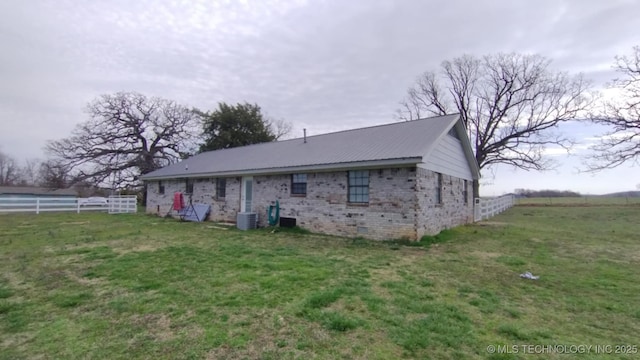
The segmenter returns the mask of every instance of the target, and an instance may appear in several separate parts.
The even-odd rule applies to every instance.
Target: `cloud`
[[[561,147],[547,147],[542,151],[543,155],[548,156],[554,157],[561,156],[565,156],[569,154],[570,153],[568,150]]]
[[[306,127],[311,134],[390,122],[406,90],[420,73],[437,67],[441,61],[467,53],[477,55],[505,51],[540,53],[553,59],[553,68],[574,72],[583,72],[600,86],[616,75],[609,69],[614,55],[628,52],[632,45],[640,43],[635,17],[640,11],[640,3],[633,1],[566,0],[516,1],[399,1],[383,0],[265,1],[157,0],[31,1],[5,0],[0,3],[0,105],[0,145],[17,157],[43,156],[40,150],[46,139],[63,137],[78,123],[85,119],[83,109],[88,101],[101,94],[129,90],[167,98],[204,109],[213,109],[219,101],[233,102],[246,101],[258,103],[271,116],[293,122],[297,132]]]

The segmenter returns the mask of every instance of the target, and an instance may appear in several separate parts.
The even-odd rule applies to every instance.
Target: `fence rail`
[[[57,197],[28,197],[4,198],[0,199],[0,213],[17,212],[29,213],[54,212],[74,212],[78,213],[86,211],[105,211],[109,213],[135,213],[137,210],[137,199],[135,195],[124,195],[122,196],[110,196],[107,203],[100,205],[87,204],[86,199],[71,197],[67,198]]]
[[[494,216],[510,208],[515,205],[515,198],[511,195],[501,196],[503,197],[491,198],[475,198],[474,215],[474,221],[478,221],[485,220]]]
[[[124,213],[137,213],[137,197],[134,195],[120,195],[118,196],[110,196],[109,201],[108,210],[109,214]]]

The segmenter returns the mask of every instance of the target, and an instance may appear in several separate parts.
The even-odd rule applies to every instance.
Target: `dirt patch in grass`
[[[196,324],[191,324],[179,332],[186,334],[187,338],[194,339],[198,339],[202,337],[205,333],[205,332],[204,328]]]
[[[84,250],[88,250],[103,247],[109,247],[116,255],[121,255],[133,252],[152,252],[167,246],[164,243],[151,241],[143,243],[134,243],[130,240],[122,239],[117,239],[113,240],[93,242],[91,243],[73,244],[65,245],[62,248],[49,246],[45,247],[44,251],[48,253],[56,253],[67,256],[66,263],[73,262],[77,262],[80,257],[84,254]],[[70,255],[75,253],[80,255]]]
[[[51,246],[46,246],[43,248],[44,252],[51,253],[55,253],[59,255],[68,256],[72,254],[83,254],[89,252],[88,250],[93,249],[99,247],[103,247],[107,246],[112,247],[114,243],[121,242],[125,240],[113,240],[108,242],[99,241],[86,243],[77,243],[65,244],[61,246],[57,247]]]
[[[174,339],[175,335],[171,327],[171,320],[166,314],[148,314],[144,315],[135,315],[131,316],[131,323],[135,326],[144,327],[153,338],[159,341],[166,341]]]
[[[66,274],[64,270],[55,270],[47,269],[40,272],[37,276],[36,280],[39,285],[48,290],[55,289],[62,286],[67,279]]]
[[[5,271],[2,275],[2,279],[4,279],[7,281],[11,288],[18,289],[27,289],[29,288],[29,284],[25,281],[23,274],[17,273],[13,271]]]
[[[66,276],[66,277],[75,282],[82,285],[87,286],[94,286],[99,285],[106,284],[106,280],[99,278],[95,278],[81,277],[75,274],[74,272],[70,271],[66,271],[64,272]]]
[[[637,252],[631,252],[630,255],[630,260],[636,262],[640,262],[640,251],[635,251]]]
[[[302,339],[316,343],[331,340],[328,332],[318,326],[312,325],[317,331],[310,331],[307,324],[301,327],[300,320],[266,310],[262,310],[249,315],[245,310],[228,316],[227,323],[236,325],[232,331],[227,334],[229,340],[224,344],[211,350],[206,354],[205,359],[254,359],[271,358],[276,359],[284,357],[289,358],[298,358],[305,353],[296,348]]]
[[[468,253],[472,256],[481,260],[491,260],[497,258],[503,254],[494,252],[476,251],[478,250]]]
[[[19,347],[28,343],[34,339],[35,334],[28,332],[24,332],[20,333],[14,334],[9,334],[3,335],[2,340],[0,343],[0,348]]]
[[[231,360],[240,359],[246,359],[279,358],[281,357],[280,353],[284,353],[284,350],[278,348],[270,345],[266,346],[262,345],[256,345],[252,343],[248,345],[244,348],[231,346],[227,344],[224,344],[216,348],[211,350],[206,354],[205,359],[210,360],[227,359]],[[265,354],[269,354],[271,356],[265,356]]]
[[[403,245],[393,249],[394,251],[393,255],[395,255],[391,262],[395,265],[403,266],[412,264],[428,256],[431,248],[427,248],[411,246],[405,246]],[[440,244],[433,244],[433,246]]]
[[[150,243],[140,244],[129,248],[125,247],[113,247],[113,251],[121,255],[133,252],[153,252],[165,247],[165,245],[157,243],[154,244]]]

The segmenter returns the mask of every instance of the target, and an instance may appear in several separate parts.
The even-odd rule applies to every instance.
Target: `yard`
[[[610,197],[588,196],[584,196],[582,197],[553,197],[521,198],[516,200],[517,205],[532,206],[619,206],[640,205],[640,197]]]
[[[104,213],[19,215],[0,215],[0,358],[79,358],[308,359],[379,359],[412,358],[456,359],[581,358],[635,358],[639,355],[595,354],[598,345],[601,352],[634,352],[640,344],[640,206],[635,206],[516,207],[479,225],[461,227],[427,240],[432,245],[414,246],[306,234],[300,231],[276,232],[261,230],[242,232],[205,223],[187,223],[139,214],[109,215]],[[593,346],[589,353],[578,355],[556,354],[525,354],[522,345],[552,345]],[[490,353],[488,346],[508,345],[509,354]],[[529,271],[542,277],[538,281],[521,279],[518,274]]]

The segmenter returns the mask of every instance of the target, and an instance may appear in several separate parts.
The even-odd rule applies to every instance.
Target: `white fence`
[[[71,197],[67,198],[61,197],[27,197],[5,198],[0,199],[0,213],[17,212],[34,212],[38,214],[42,212],[75,212],[79,213],[85,211],[106,211],[111,214],[114,213],[135,213],[137,210],[137,199],[135,195],[126,195],[122,196],[110,196],[107,203],[100,205],[88,203],[87,205],[86,199]]]
[[[474,215],[474,221],[478,221],[485,220],[494,216],[510,208],[515,205],[515,201],[514,196],[510,195],[494,198],[475,198]]]
[[[137,197],[134,195],[120,195],[118,196],[110,196],[108,203],[108,210],[109,214],[122,213],[137,213]]]

